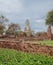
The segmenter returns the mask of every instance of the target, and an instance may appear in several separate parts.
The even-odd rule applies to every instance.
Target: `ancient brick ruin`
[[[33,43],[34,44],[23,42],[25,41],[22,42],[22,40],[26,40],[24,41],[32,40],[44,40],[51,39],[49,40],[53,39],[53,35],[51,31],[51,27],[49,26],[47,30],[48,31],[40,34],[36,37],[37,36],[32,37],[28,36],[30,37],[26,37],[22,36],[23,37],[20,36],[16,37],[10,36],[12,37],[6,37],[0,36],[0,48],[5,48],[14,49],[20,51],[21,51],[32,53],[30,52],[35,53],[47,54],[53,56],[53,46],[51,46],[43,44],[44,45],[40,44],[36,43],[37,44]],[[29,31],[31,30],[30,27],[28,28],[27,29],[28,25],[29,27],[28,22],[25,28],[25,32],[26,30]],[[22,34],[23,34],[22,32],[21,36]],[[2,40],[1,41],[1,39],[2,39]],[[3,40],[4,40],[4,41],[3,42]],[[18,41],[20,42],[17,42]]]
[[[27,19],[25,23],[25,26],[24,31],[31,31],[29,20]]]
[[[53,35],[51,30],[51,26],[49,24],[47,31],[47,35],[49,39],[53,40]]]
[[[39,53],[37,54],[41,53],[39,54],[45,54],[53,56],[53,46],[45,45],[35,43],[37,44],[33,44],[29,43],[17,42],[7,41],[3,42],[5,41],[1,41],[0,44],[0,48],[5,48],[14,49],[20,51],[32,53]]]
[[[48,26],[47,34],[49,39],[53,38],[52,37],[51,26]]]

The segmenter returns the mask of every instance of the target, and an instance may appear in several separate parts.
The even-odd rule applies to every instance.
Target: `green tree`
[[[51,26],[53,26],[53,10],[49,11],[46,18],[46,22],[45,22],[47,26],[48,24],[48,28],[47,33],[49,39],[52,39],[52,35]]]
[[[5,16],[1,15],[0,18],[0,23],[5,24],[8,20]]]
[[[50,11],[49,11],[46,18],[46,23],[45,21],[46,25],[48,25],[53,26],[53,10],[52,10]]]
[[[3,34],[5,31],[5,25],[6,27],[5,23],[9,20],[4,16],[2,16],[4,15],[0,16],[0,34]]]
[[[0,34],[3,34],[5,28],[3,24],[0,24]]]
[[[19,24],[11,23],[10,25],[9,23],[8,30],[5,32],[8,34],[12,34],[16,35],[18,31],[22,30],[21,29]]]

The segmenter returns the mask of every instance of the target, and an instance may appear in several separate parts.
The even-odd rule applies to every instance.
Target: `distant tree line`
[[[18,35],[19,36],[19,35],[24,35],[24,36],[27,36],[27,33],[28,35],[33,36],[34,31],[31,30],[31,31],[28,23],[29,23],[27,19],[26,27],[27,27],[27,24],[28,24],[28,26],[29,28],[27,28],[27,29],[29,29],[28,31],[22,31],[20,25],[16,23],[16,24],[15,23],[11,23],[8,25],[8,28],[6,28],[6,25],[8,21],[8,19],[5,16],[2,15],[2,16],[0,16],[0,35],[15,35],[15,36]],[[46,17],[45,22],[46,25],[48,25],[48,28],[50,26],[50,27],[53,26],[53,10],[49,11]],[[26,29],[26,28],[25,29]]]
[[[7,24],[9,20],[4,16],[2,16],[4,15],[0,16],[0,35],[5,35],[9,36],[9,35],[22,36],[28,36],[26,35],[32,36],[32,31],[31,30],[23,31],[21,29],[20,25],[17,23],[12,23],[8,24],[8,26],[5,24]],[[26,22],[28,22],[27,20]],[[5,27],[7,26],[7,28]],[[27,25],[26,24],[26,26],[27,26]],[[29,27],[29,26],[28,25],[28,27]],[[27,29],[28,29],[28,28],[27,27]]]

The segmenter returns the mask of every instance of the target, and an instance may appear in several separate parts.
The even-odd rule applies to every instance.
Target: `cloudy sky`
[[[29,19],[31,28],[36,31],[46,31],[46,25],[44,24],[45,22],[46,15],[48,11],[53,9],[53,0],[0,0],[0,15],[2,15],[6,16],[9,20],[11,22],[19,23],[23,30],[24,28],[24,24],[26,19]]]

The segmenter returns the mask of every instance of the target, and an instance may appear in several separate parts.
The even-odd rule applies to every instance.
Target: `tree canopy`
[[[9,20],[4,16],[2,14],[0,17],[0,23],[4,24],[5,23]]]
[[[5,24],[8,20],[5,16],[1,15],[3,16],[0,16],[0,34],[3,34],[4,33],[5,25]]]
[[[15,34],[19,31],[21,30],[20,25],[19,24],[11,23],[10,25],[9,23],[8,30],[6,32],[9,34]]]
[[[45,21],[46,25],[50,25],[53,26],[53,10],[49,11],[46,18],[46,23]]]

